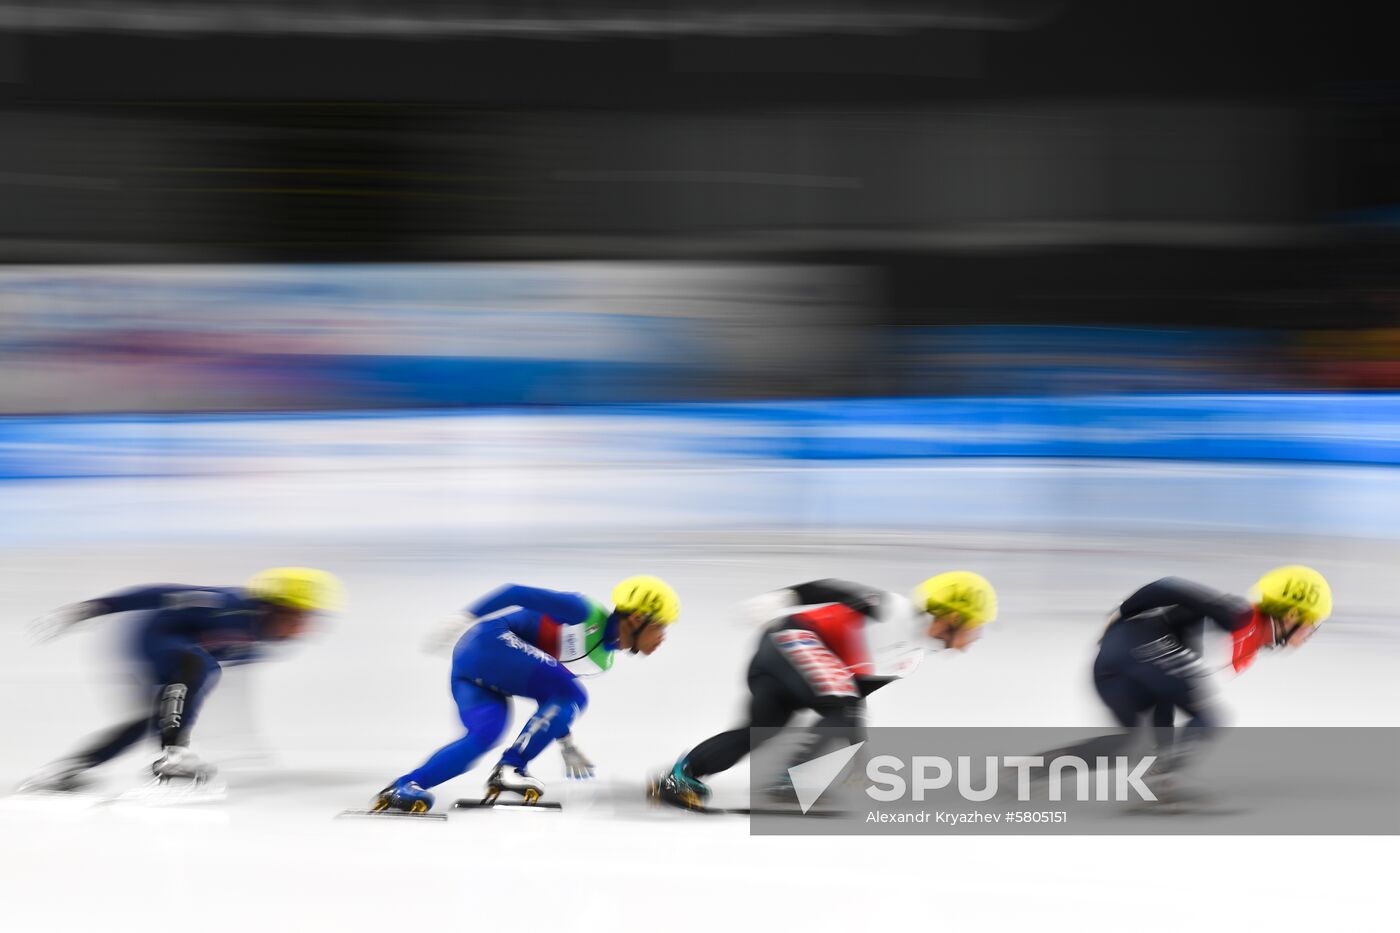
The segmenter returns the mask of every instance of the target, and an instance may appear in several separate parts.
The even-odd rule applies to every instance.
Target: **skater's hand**
[[[564,760],[566,777],[573,779],[583,780],[590,779],[594,776],[595,768],[593,764],[574,744],[571,737],[567,736],[557,740]]]
[[[54,610],[31,622],[28,627],[29,638],[36,644],[48,642],[62,634],[76,624],[101,614],[102,606],[95,602],[85,602],[66,605]]]
[[[429,655],[444,655],[450,653],[466,630],[478,621],[477,617],[467,612],[457,612],[437,623],[423,641],[423,650]]]

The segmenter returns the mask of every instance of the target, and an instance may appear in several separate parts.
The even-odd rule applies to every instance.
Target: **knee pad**
[[[175,732],[183,728],[185,709],[189,693],[188,687],[182,683],[172,683],[163,688],[159,698],[158,715],[158,728],[163,734]]]

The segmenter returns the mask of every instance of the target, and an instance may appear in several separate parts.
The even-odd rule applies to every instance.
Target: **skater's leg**
[[[749,720],[745,726],[718,734],[704,741],[683,757],[680,764],[688,777],[699,779],[728,770],[749,754],[754,746],[769,737],[786,724],[799,709],[803,708],[801,698],[793,697],[779,679],[770,674],[759,671],[750,675],[749,684],[751,694]]]
[[[190,734],[204,699],[216,684],[220,673],[220,666],[207,652],[188,642],[157,643],[158,648],[153,657],[155,674],[161,686],[157,702],[156,725],[163,750],[162,756],[152,764],[153,771],[161,780],[184,779],[203,781],[212,776],[215,770],[203,762],[188,748]]]
[[[1168,770],[1196,745],[1186,740],[1173,748],[1170,723],[1178,706],[1192,714],[1192,723],[1207,725],[1212,721],[1204,706],[1195,706],[1202,700],[1192,679],[1196,668],[1188,665],[1170,669],[1147,660],[1126,657],[1111,665],[1096,665],[1095,689],[1123,731],[1095,737],[1077,744],[1040,752],[1045,764],[1029,771],[1033,780],[1047,777],[1053,760],[1063,757],[1078,758],[1093,769],[1101,758],[1113,762],[1120,756],[1132,756],[1149,748],[1149,738],[1143,727],[1150,711],[1153,725],[1151,744],[1159,758],[1153,772]],[[1191,734],[1205,735],[1203,731]]]
[[[466,730],[464,737],[441,748],[419,767],[395,780],[394,785],[412,782],[425,789],[434,787],[468,771],[480,757],[498,742],[508,723],[510,710],[508,697],[478,686],[470,681],[454,680],[452,686],[461,721]]]
[[[135,707],[144,711],[138,717],[87,736],[75,752],[48,764],[21,784],[22,789],[61,791],[76,790],[88,782],[82,776],[85,772],[117,757],[157,730],[157,722],[152,700],[158,688],[150,682],[148,671],[133,672],[133,686],[137,692]]]
[[[472,682],[506,696],[524,696],[536,701],[539,707],[502,758],[502,764],[521,769],[553,740],[568,733],[572,722],[587,705],[586,693],[573,675],[556,659],[504,629],[479,626],[460,641],[454,653],[453,671],[456,678]]]
[[[69,759],[82,770],[95,767],[117,757],[153,731],[153,718],[149,715],[144,715],[140,718],[105,731],[97,736]]]
[[[700,778],[730,769],[766,739],[776,734],[804,704],[803,698],[794,697],[782,682],[756,662],[750,669],[748,684],[750,692],[749,722],[744,726],[721,733],[704,741],[676,762],[669,773],[655,777],[649,785],[649,796],[660,802],[688,809],[702,809],[711,792]]]
[[[1031,781],[1043,781],[1049,778],[1052,763],[1058,758],[1074,758],[1084,761],[1092,769],[1100,757],[1111,759],[1129,752],[1138,740],[1134,732],[1148,710],[1158,705],[1158,698],[1146,687],[1124,672],[1134,664],[1127,650],[1112,640],[1106,639],[1094,664],[1094,687],[1099,697],[1122,731],[1093,737],[1083,742],[1036,752],[1043,762],[1040,766],[1026,769]]]
[[[1178,734],[1173,728],[1162,726],[1162,718],[1155,719],[1156,751],[1159,759],[1153,768],[1153,773],[1181,772],[1199,757],[1206,744],[1215,736],[1220,717],[1207,674],[1198,657],[1188,652],[1187,656],[1173,655],[1164,662],[1145,660],[1132,670],[1134,678],[1158,697],[1158,709],[1165,707],[1183,710],[1187,716],[1186,728]]]
[[[748,725],[717,734],[703,741],[681,758],[680,765],[687,777],[700,779],[729,770],[751,752],[750,736],[752,731]]]
[[[416,769],[397,778],[378,793],[371,806],[374,811],[395,810],[417,813],[427,812],[433,805],[435,796],[427,790],[468,771],[481,756],[498,742],[509,720],[510,704],[508,696],[482,686],[472,681],[454,677],[451,686],[461,722],[467,731],[464,737],[441,748]]]
[[[220,674],[219,664],[207,653],[195,647],[184,647],[164,652],[159,660],[158,676],[163,684],[158,699],[157,724],[162,747],[188,747],[190,734],[204,700],[217,682]]]
[[[752,698],[749,727],[722,733],[703,743],[682,759],[678,766],[686,778],[698,778],[726,770],[780,731],[799,709],[815,709],[830,724],[843,728],[852,721],[851,700],[859,707],[859,691],[843,663],[822,644],[815,634],[804,629],[776,628],[765,634],[751,663],[748,678]]]
[[[701,809],[711,793],[701,778],[728,770],[766,741],[779,733],[799,710],[810,708],[821,699],[789,656],[778,647],[778,642],[791,637],[776,626],[765,633],[750,663],[747,680],[750,693],[749,719],[745,725],[716,735],[702,742],[676,762],[669,773],[653,779],[649,786],[650,797],[663,803],[689,809]],[[846,679],[854,693],[854,686],[847,675]]]
[[[864,698],[847,696],[820,697],[811,707],[821,716],[790,757],[788,767],[798,765],[834,750],[865,741],[866,707]]]
[[[538,705],[535,713],[525,725],[517,738],[502,756],[501,765],[523,770],[546,746],[558,738],[569,734],[573,722],[586,708],[588,700],[586,692],[575,676],[561,665],[538,662],[520,695],[536,700]]]
[[[791,696],[804,707],[816,712],[820,719],[801,739],[776,781],[775,789],[785,788],[790,767],[820,756],[828,750],[857,743],[864,739],[865,704],[858,685],[844,662],[822,642],[814,632],[800,628],[786,628],[770,632],[760,653],[768,668]]]
[[[152,716],[146,715],[138,719],[100,733],[73,755],[52,762],[20,784],[20,790],[25,791],[65,792],[78,790],[88,782],[82,776],[86,771],[116,757],[138,742],[153,730]]]

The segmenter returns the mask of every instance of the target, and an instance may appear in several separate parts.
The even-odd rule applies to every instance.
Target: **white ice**
[[[933,657],[915,676],[872,697],[871,722],[881,725],[1084,725],[1102,722],[1086,670],[1105,611],[1137,585],[1173,573],[1238,592],[1272,564],[1307,561],[1325,572],[1337,590],[1337,616],[1302,652],[1264,659],[1224,690],[1239,724],[1400,725],[1400,633],[1392,615],[1400,490],[1387,470],[1164,465],[910,464],[895,468],[666,462],[571,465],[534,460],[474,467],[0,483],[0,784],[8,785],[127,712],[117,655],[120,618],[36,648],[23,637],[24,622],[56,605],[140,582],[235,583],[263,565],[303,562],[338,572],[350,588],[348,611],[277,662],[228,673],[197,734],[198,745],[225,766],[229,800],[202,808],[0,811],[0,930],[380,930],[397,929],[742,930],[997,929],[1220,929],[1229,922],[1298,930],[1375,928],[1399,848],[1393,838],[954,837],[750,838],[745,821],[648,810],[639,803],[644,775],[738,718],[744,663],[755,633],[737,622],[736,602],[776,586],[833,574],[904,590],[937,570],[959,565],[985,573],[1001,590],[1002,618],[967,655]],[[654,658],[623,657],[608,676],[589,682],[593,702],[574,734],[601,771],[593,786],[550,781],[565,813],[466,813],[429,825],[333,820],[458,733],[443,658],[422,654],[418,644],[436,618],[507,580],[605,594],[617,577],[657,572],[681,590],[685,614]],[[106,790],[135,785],[146,759],[133,755],[106,768]],[[481,769],[440,789],[442,801],[478,791]],[[747,784],[742,768],[716,781],[718,794],[737,801]],[[558,754],[547,749],[538,773],[559,779]]]

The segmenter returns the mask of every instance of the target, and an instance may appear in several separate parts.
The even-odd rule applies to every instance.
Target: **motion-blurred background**
[[[1400,383],[1397,241],[1400,86],[1388,35],[1349,7],[1316,3],[1270,12],[1235,4],[1082,0],[696,0],[689,2],[421,0],[148,0],[2,0],[0,29],[0,410],[11,413],[346,409],[755,398],[1378,390]]]

